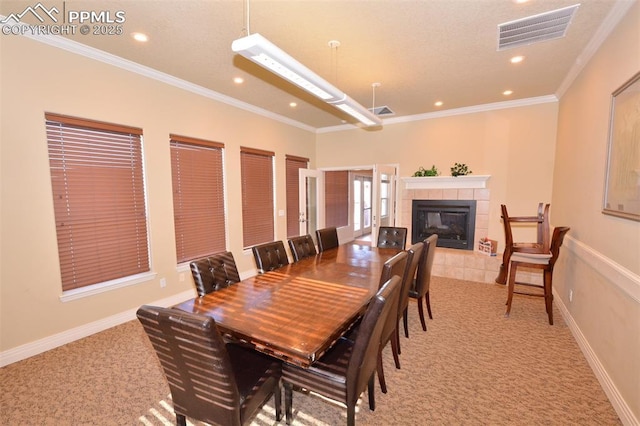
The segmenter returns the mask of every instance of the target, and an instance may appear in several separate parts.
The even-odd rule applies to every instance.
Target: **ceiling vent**
[[[580,4],[571,6],[498,25],[498,50],[504,50],[518,46],[532,44],[538,42],[564,37],[576,11]]]
[[[379,116],[386,116],[395,115],[395,112],[391,110],[388,106],[379,106],[381,107],[369,108],[369,109],[374,115]]]

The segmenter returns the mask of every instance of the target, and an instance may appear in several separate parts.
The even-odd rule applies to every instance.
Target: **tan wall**
[[[239,145],[276,151],[277,198],[276,210],[285,209],[284,155],[288,154],[314,158],[314,133],[295,128],[212,100],[112,66],[18,36],[2,36],[2,89],[1,158],[2,188],[0,350],[5,350],[102,319],[194,288],[189,272],[181,283],[177,270],[173,226],[169,134],[174,133],[225,143],[226,193],[228,201],[228,248],[233,252],[242,272],[254,269],[253,257],[242,252],[242,235],[240,187]],[[152,270],[157,273],[155,280],[64,303],[60,301],[61,288],[44,121],[46,111],[141,127],[144,132],[144,149]],[[285,217],[276,217],[277,238],[286,239]],[[167,278],[167,288],[160,289],[159,278]]]
[[[507,204],[511,215],[530,215],[535,213],[539,202],[551,202],[556,130],[557,101],[540,104],[403,123],[385,125],[382,131],[352,130],[318,134],[316,155],[317,167],[365,165],[379,163],[398,163],[401,177],[411,176],[420,166],[428,168],[435,164],[442,176],[449,176],[451,167],[455,162],[467,164],[475,175],[492,175],[487,185],[491,192],[488,236],[499,241],[499,252],[504,248],[504,233],[501,222],[500,204]],[[534,238],[534,228],[514,231],[514,236],[524,241]],[[403,222],[411,218],[399,218]]]
[[[560,104],[553,200],[553,223],[572,227],[553,278],[555,289],[586,341],[629,406],[637,422],[640,414],[640,223],[601,214],[603,198],[611,94],[640,69],[640,4],[636,3],[593,57],[562,99]]]

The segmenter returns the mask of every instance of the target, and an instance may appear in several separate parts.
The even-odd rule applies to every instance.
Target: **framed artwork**
[[[603,213],[637,221],[640,221],[640,71],[618,89],[612,93],[607,161]]]

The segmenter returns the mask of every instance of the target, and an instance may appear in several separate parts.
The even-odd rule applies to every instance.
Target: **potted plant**
[[[421,165],[419,168],[413,175],[413,177],[422,177],[437,176],[441,175],[437,168],[433,164],[431,169],[424,169]]]
[[[472,171],[468,169],[467,165],[463,163],[458,163],[456,162],[452,168],[451,166],[451,176],[455,177],[458,176],[462,176],[470,174],[472,174]]]

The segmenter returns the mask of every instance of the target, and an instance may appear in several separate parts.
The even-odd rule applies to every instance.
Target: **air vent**
[[[378,107],[368,109],[375,115],[378,116],[384,116],[395,115],[395,112],[391,110],[388,106],[382,106]]]
[[[519,46],[564,37],[576,11],[580,4],[571,6],[498,25],[498,50],[503,50]]]

